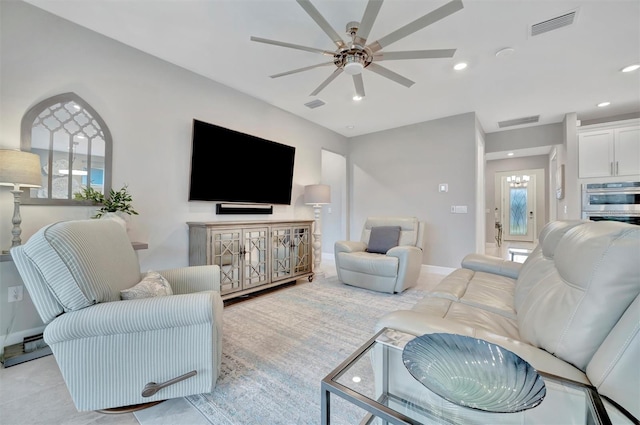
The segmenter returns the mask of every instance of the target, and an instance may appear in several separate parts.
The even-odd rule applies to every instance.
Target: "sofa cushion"
[[[34,234],[24,246],[24,252],[34,263],[39,265],[42,277],[54,297],[62,306],[65,312],[78,310],[97,303],[120,300],[119,290],[131,287],[140,280],[140,272],[137,257],[124,229],[113,220],[78,220],[57,223],[44,227]],[[109,255],[105,255],[105,246],[109,246]]]
[[[561,221],[551,222],[544,226],[539,236],[539,242],[533,251],[527,258],[520,270],[517,279],[514,303],[516,311],[520,309],[531,288],[537,284],[541,278],[549,274],[554,267],[554,257],[558,244],[567,232],[573,228],[585,222],[578,220],[570,220],[568,221]]]
[[[461,325],[465,328],[478,330],[480,329],[519,340],[519,334],[516,319],[507,317],[503,315],[485,309],[435,296],[430,293],[412,307],[412,311],[423,313],[426,321],[431,317],[436,317],[446,319],[457,325]]]
[[[511,319],[516,319],[516,314],[513,303],[515,288],[515,279],[503,276],[461,268],[454,271],[445,278],[428,294],[432,297],[443,298],[484,309]]]
[[[368,245],[366,250],[367,252],[384,254],[391,248],[398,246],[398,243],[401,229],[400,226],[378,226],[371,229]]]
[[[396,278],[398,271],[398,258],[375,253],[361,252],[345,253],[343,252],[338,254],[341,268],[346,270],[373,275]]]
[[[613,327],[640,291],[640,226],[610,221],[586,222],[569,230],[560,240],[555,251],[553,265],[535,273],[539,277],[517,309],[517,319],[521,336],[529,343],[542,348],[583,370]]]

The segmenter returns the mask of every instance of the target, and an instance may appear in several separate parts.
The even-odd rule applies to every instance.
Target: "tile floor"
[[[494,246],[486,247],[485,252],[488,255],[490,255],[505,259],[510,259],[509,249],[515,248],[518,249],[525,249],[530,251],[534,248],[536,244],[530,242],[510,241],[503,241],[499,248],[496,243]],[[523,262],[526,258],[526,256],[519,255],[515,255],[513,260],[519,262]]]

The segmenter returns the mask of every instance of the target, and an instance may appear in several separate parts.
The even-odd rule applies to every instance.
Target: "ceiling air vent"
[[[531,27],[531,36],[535,36],[567,26],[571,25],[575,22],[576,12],[577,11],[573,11],[562,15],[533,25]]]
[[[326,103],[319,99],[315,99],[317,100],[314,100],[304,104],[306,106],[311,109],[312,109],[325,105],[325,104]]]
[[[499,128],[503,128],[513,126],[521,125],[526,124],[535,123],[539,121],[539,115],[535,115],[537,116],[532,116],[520,118],[509,120],[498,122],[498,124]]]

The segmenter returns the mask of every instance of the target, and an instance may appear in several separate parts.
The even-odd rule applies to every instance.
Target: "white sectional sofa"
[[[493,342],[515,352],[538,370],[595,386],[600,394],[616,403],[636,418],[640,417],[640,226],[614,222],[557,221],[547,224],[539,236],[539,243],[523,265],[488,256],[473,254],[463,258],[462,268],[455,270],[411,310],[393,312],[382,317],[377,324],[377,330],[388,327],[416,335],[439,332],[467,335]]]

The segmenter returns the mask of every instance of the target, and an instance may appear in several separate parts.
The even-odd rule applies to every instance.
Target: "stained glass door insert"
[[[525,236],[527,233],[527,187],[510,187],[510,194],[509,198],[510,202],[509,208],[510,214],[509,227],[510,225],[510,234],[514,236]]]
[[[528,174],[523,175],[501,176],[501,210],[500,214],[503,231],[503,240],[530,242],[534,241],[535,225],[536,182],[535,175]]]

